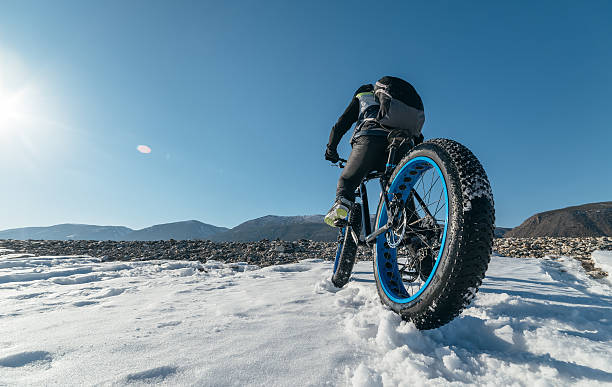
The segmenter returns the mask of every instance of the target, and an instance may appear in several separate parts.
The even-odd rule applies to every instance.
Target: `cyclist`
[[[375,86],[368,84],[360,86],[355,93],[350,103],[331,130],[325,153],[325,159],[335,163],[339,161],[337,146],[344,134],[356,123],[351,140],[352,150],[338,181],[335,202],[325,217],[325,223],[333,227],[339,227],[339,220],[345,219],[355,199],[355,190],[366,175],[372,171],[384,171],[387,158],[387,136],[393,129],[401,129],[406,131],[416,144],[424,140],[421,131],[425,118],[422,100],[411,84],[397,77],[385,76],[376,82]]]

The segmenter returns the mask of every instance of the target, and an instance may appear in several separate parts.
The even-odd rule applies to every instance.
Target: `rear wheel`
[[[338,244],[332,278],[332,282],[335,286],[340,288],[347,284],[349,281],[355,261],[358,246],[355,241],[354,236],[358,237],[361,231],[361,205],[354,203],[348,217],[348,225],[340,230],[338,238]]]
[[[374,246],[374,270],[377,287],[382,302],[401,315],[403,319],[413,321],[419,329],[431,329],[446,324],[459,314],[475,295],[483,279],[490,259],[493,237],[494,211],[492,194],[486,174],[480,163],[470,151],[459,143],[445,139],[436,139],[423,143],[416,147],[399,163],[391,177],[388,192],[393,227],[386,233],[379,236]],[[376,228],[387,225],[388,215],[386,205],[382,203],[377,211]]]

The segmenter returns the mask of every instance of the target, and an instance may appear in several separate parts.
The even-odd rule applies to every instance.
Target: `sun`
[[[0,163],[3,167],[28,165],[33,168],[43,168],[46,162],[50,160],[55,160],[68,145],[70,139],[68,135],[69,129],[59,118],[61,113],[58,101],[58,92],[53,93],[48,81],[42,77],[43,72],[32,70],[20,60],[14,60],[0,49]]]
[[[13,137],[17,134],[26,134],[30,131],[38,132],[40,128],[44,127],[49,120],[51,110],[48,105],[49,100],[46,96],[43,80],[16,54],[0,47],[0,137]]]
[[[52,93],[48,81],[44,76],[46,73],[27,65],[17,54],[0,48],[0,162],[3,158],[13,160],[17,157],[29,160],[50,154],[54,148],[50,144],[61,144],[65,143],[66,126],[58,119],[60,112],[58,104],[58,92]]]
[[[15,130],[19,127],[28,123],[28,108],[26,100],[26,90],[23,89],[15,91],[5,90],[0,88],[0,133],[7,134]]]

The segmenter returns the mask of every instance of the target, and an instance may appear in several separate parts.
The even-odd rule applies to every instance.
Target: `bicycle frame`
[[[402,136],[390,136],[391,142],[389,149],[389,153],[388,158],[384,172],[371,172],[364,178],[355,192],[355,194],[361,198],[362,216],[362,223],[364,226],[365,239],[361,239],[351,228],[352,236],[357,245],[368,246],[380,235],[388,231],[392,226],[394,217],[391,213],[391,208],[387,190],[389,179],[396,165],[395,161],[397,150],[404,144],[407,139]],[[388,223],[372,232],[367,191],[365,183],[378,177],[381,188],[381,192],[378,206],[384,201],[388,216]],[[421,198],[417,196],[417,201]]]
[[[494,210],[492,194],[487,176],[478,159],[464,145],[448,139],[434,139],[414,148],[415,143],[402,136],[389,134],[386,150],[381,143],[375,164],[349,166],[362,168],[376,165],[380,169],[358,176],[364,176],[354,187],[355,200],[348,207],[348,216],[333,222],[339,229],[331,282],[337,289],[349,284],[360,246],[367,246],[372,252],[374,275],[377,292],[383,304],[407,321],[412,321],[418,329],[432,329],[443,325],[455,318],[474,296],[484,277],[490,258],[494,227]],[[374,225],[371,220],[366,182],[378,178],[381,189]],[[478,192],[476,199],[469,201],[473,207],[467,212],[463,200],[474,192]],[[382,166],[383,151],[388,157],[386,167]],[[353,173],[346,173],[344,179],[356,178]],[[339,167],[343,168],[346,160],[340,160]],[[351,162],[358,162],[358,153]]]

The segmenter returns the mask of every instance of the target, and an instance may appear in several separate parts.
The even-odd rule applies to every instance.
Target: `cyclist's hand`
[[[328,146],[326,149],[325,155],[325,159],[331,161],[332,163],[336,163],[338,162],[340,158],[338,153],[336,149],[330,149]]]

